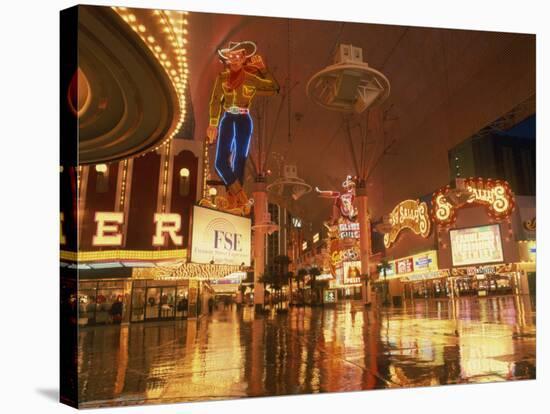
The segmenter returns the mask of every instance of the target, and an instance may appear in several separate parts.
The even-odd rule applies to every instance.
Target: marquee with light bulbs
[[[151,150],[158,150],[164,145],[168,145],[183,125],[186,113],[186,99],[185,95],[189,72],[187,58],[188,29],[187,28],[188,22],[187,18],[188,12],[184,11],[158,10],[120,7],[111,7],[130,27],[136,33],[162,66],[167,74],[178,97],[179,108],[175,108],[178,113],[178,119],[173,129],[164,139],[161,143]],[[140,156],[145,156],[145,152]]]

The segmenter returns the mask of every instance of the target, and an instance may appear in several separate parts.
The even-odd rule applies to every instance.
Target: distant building
[[[287,255],[287,237],[289,224],[289,214],[285,208],[273,203],[268,203],[268,211],[271,217],[271,221],[279,226],[279,230],[267,235],[265,244],[266,252],[265,256],[266,270],[269,271],[274,271],[274,259],[280,255]]]
[[[536,146],[535,133],[536,115],[532,115],[515,126],[504,131],[485,129],[450,150],[449,157],[450,175],[451,179],[457,178],[480,177],[506,180],[516,195],[534,196],[536,192],[535,170],[536,166],[535,150]]]

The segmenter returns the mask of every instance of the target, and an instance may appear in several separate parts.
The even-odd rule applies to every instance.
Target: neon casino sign
[[[350,238],[355,239],[359,239],[360,235],[360,228],[358,222],[343,221],[338,224],[339,235],[340,239]]]
[[[390,214],[390,223],[392,227],[389,233],[384,234],[384,244],[386,248],[391,246],[394,243],[401,231],[408,229],[425,238],[429,236],[431,227],[428,209],[428,205],[424,202],[420,202],[417,200],[405,200],[400,203],[394,208]]]
[[[488,215],[497,220],[501,220],[509,217],[515,206],[514,195],[507,181],[479,178],[469,178],[464,181],[464,188],[470,195],[463,201],[454,205],[448,199],[449,194],[454,190],[448,185],[434,193],[432,200],[434,221],[441,225],[450,225],[454,223],[456,219],[456,210],[469,205],[481,205],[486,207]]]

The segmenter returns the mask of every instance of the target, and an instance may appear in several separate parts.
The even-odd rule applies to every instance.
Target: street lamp
[[[190,185],[190,170],[186,168],[181,168],[179,173],[180,175],[179,191],[180,195],[185,197],[185,196],[189,195]]]
[[[215,199],[217,195],[217,189],[214,187],[210,187],[208,191],[208,194],[211,200],[210,200],[212,204],[215,204]]]

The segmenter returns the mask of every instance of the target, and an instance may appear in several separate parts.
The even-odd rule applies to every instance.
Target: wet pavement
[[[531,379],[536,377],[536,358],[535,315],[529,300],[510,296],[491,298],[463,298],[453,301],[418,300],[406,303],[399,309],[376,309],[365,311],[359,303],[343,302],[334,307],[316,308],[292,308],[288,314],[273,314],[254,320],[253,308],[218,310],[211,316],[191,321],[134,323],[128,326],[107,326],[82,328],[79,334],[79,396],[83,407],[89,407],[237,398],[241,397],[329,392]]]

